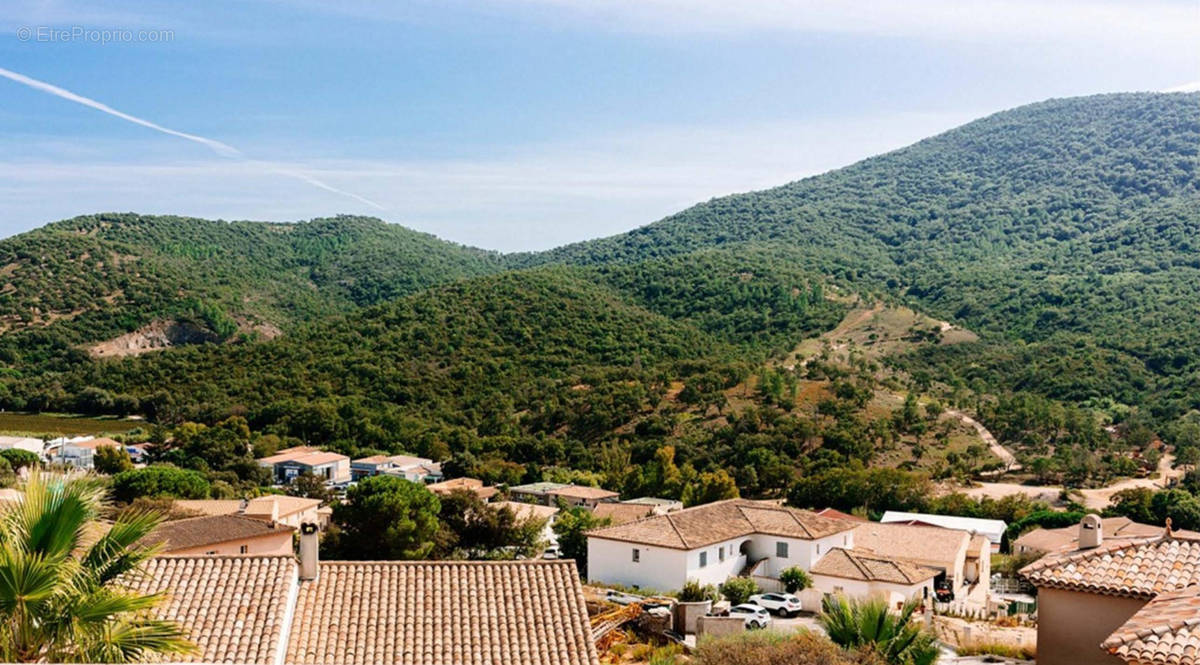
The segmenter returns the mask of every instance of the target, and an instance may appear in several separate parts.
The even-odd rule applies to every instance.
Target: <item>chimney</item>
[[[1101,518],[1095,514],[1089,514],[1084,516],[1079,527],[1079,549],[1092,549],[1100,546],[1103,542],[1103,531]]]
[[[316,580],[319,574],[319,533],[317,524],[305,522],[301,524],[299,554],[300,568],[299,577],[301,581],[309,581]]]

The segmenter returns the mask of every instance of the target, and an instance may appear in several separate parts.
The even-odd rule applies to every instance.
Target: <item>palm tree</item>
[[[34,471],[25,483],[23,500],[0,505],[0,662],[134,662],[167,654],[185,654],[195,651],[175,624],[153,618],[151,610],[163,597],[135,593],[120,584],[120,578],[138,574],[141,564],[157,550],[137,544],[161,521],[158,515],[150,513],[123,514],[105,534],[96,537],[97,518],[105,504],[105,490],[96,477],[54,475]]]
[[[844,648],[871,650],[891,665],[931,665],[939,659],[939,650],[933,635],[911,620],[916,608],[916,601],[906,602],[898,612],[891,612],[886,602],[880,599],[863,601],[847,599],[842,595],[826,596],[823,602],[823,610],[817,619],[833,641]]]

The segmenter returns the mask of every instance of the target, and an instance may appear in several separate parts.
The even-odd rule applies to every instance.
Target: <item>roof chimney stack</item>
[[[1091,549],[1099,547],[1103,542],[1103,531],[1101,518],[1095,514],[1089,514],[1084,516],[1079,527],[1079,538],[1078,536],[1079,549]]]
[[[319,534],[318,525],[307,522],[301,524],[299,553],[300,569],[299,577],[301,581],[309,581],[316,580],[319,574]]]

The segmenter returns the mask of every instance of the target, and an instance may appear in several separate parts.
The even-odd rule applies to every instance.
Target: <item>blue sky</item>
[[[1168,89],[1200,83],[1200,2],[1073,0],[644,0],[314,1],[94,2],[7,0],[0,8],[0,68],[70,91],[159,126],[233,146],[241,155],[224,156],[195,141],[165,134],[0,77],[0,237],[78,214],[115,210],[235,219],[298,220],[339,213],[368,214],[467,244],[502,250],[538,249],[628,230],[710,197],[776,185],[893,149],[991,112],[1047,98],[1117,91]],[[131,41],[99,43],[105,29]]]

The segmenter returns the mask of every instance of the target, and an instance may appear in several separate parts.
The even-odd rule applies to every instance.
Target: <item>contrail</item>
[[[37,90],[83,105],[124,120],[159,132],[198,143],[207,147],[224,157],[250,161],[242,152],[227,144],[211,139],[171,129],[120,111],[100,102],[77,94],[57,86],[0,67],[0,76],[4,77]],[[351,198],[381,210],[386,210],[383,206],[362,196],[337,188],[304,173],[267,164],[268,171],[292,177],[324,190]]]

